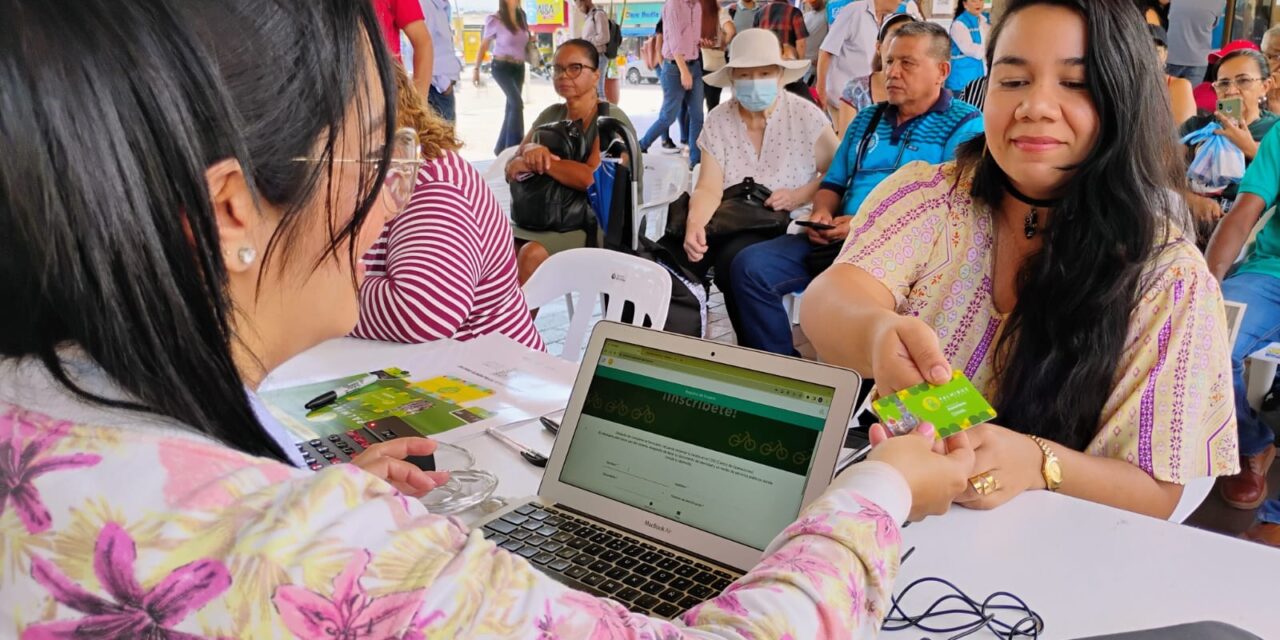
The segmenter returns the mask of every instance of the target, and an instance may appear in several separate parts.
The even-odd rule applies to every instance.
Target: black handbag
[[[521,179],[513,180],[510,184],[512,200],[511,220],[519,227],[533,231],[568,232],[583,230],[587,233],[586,246],[596,246],[598,222],[587,193],[562,185],[548,175],[534,175]],[[590,157],[591,146],[595,144],[594,136],[588,136],[579,122],[566,120],[541,125],[534,130],[531,141],[544,146],[557,157],[584,162]]]
[[[771,190],[748,177],[740,183],[725,189],[722,199],[706,229],[707,241],[720,240],[738,233],[749,231],[784,231],[790,220],[789,213],[770,209],[763,204],[772,194]],[[684,194],[669,206],[665,233],[683,239],[688,216],[690,195]]]

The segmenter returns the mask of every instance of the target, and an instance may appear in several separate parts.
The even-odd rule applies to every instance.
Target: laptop
[[[719,593],[760,560],[766,546],[830,483],[861,382],[855,371],[618,323],[600,322],[592,334],[536,498],[517,501],[478,524],[486,537],[568,586],[618,601],[634,611],[670,619]]]

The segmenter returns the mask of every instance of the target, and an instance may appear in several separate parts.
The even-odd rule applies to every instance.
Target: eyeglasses
[[[1221,78],[1215,81],[1212,86],[1219,91],[1225,91],[1230,89],[1233,85],[1237,87],[1242,91],[1247,91],[1253,87],[1255,83],[1262,79],[1259,77],[1242,76],[1232,78]]]
[[[387,198],[390,205],[386,213],[386,219],[393,218],[404,210],[412,196],[418,170],[422,163],[420,141],[417,131],[411,128],[400,128],[393,134],[391,156],[386,176],[381,187],[380,195]],[[381,161],[383,151],[380,149],[370,154],[368,159],[353,159],[333,158],[333,163],[349,163],[375,165]],[[317,162],[315,158],[293,158],[297,162]]]
[[[597,67],[586,65],[579,63],[573,63],[566,66],[556,65],[553,66],[553,78],[564,76],[570,79],[575,79],[579,77],[583,71],[588,69],[597,71]]]

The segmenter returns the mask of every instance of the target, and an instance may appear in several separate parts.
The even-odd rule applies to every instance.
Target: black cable
[[[1004,591],[994,593],[980,601],[973,599],[952,583],[942,578],[926,577],[910,583],[891,599],[892,606],[881,628],[886,631],[898,631],[914,627],[929,633],[953,633],[949,640],[957,640],[971,635],[985,628],[1002,640],[1013,640],[1017,638],[1038,638],[1044,627],[1043,619],[1018,596]],[[935,600],[919,614],[909,615],[900,604],[912,590],[923,584],[940,584],[953,591]],[[969,618],[965,623],[949,626],[940,621],[930,622],[940,618],[958,616]],[[1002,617],[1016,620],[1011,623],[1001,619]],[[913,547],[904,555],[904,559],[911,554]],[[1017,619],[1008,613],[1021,614]]]

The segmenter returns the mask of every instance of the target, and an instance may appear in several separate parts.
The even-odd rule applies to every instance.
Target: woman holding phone
[[[1267,58],[1256,49],[1238,49],[1227,54],[1218,62],[1216,79],[1212,84],[1218,97],[1216,113],[1193,117],[1182,124],[1179,135],[1184,136],[1215,121],[1221,128],[1217,133],[1227,139],[1244,154],[1246,165],[1257,155],[1258,145],[1280,118],[1265,108],[1267,94],[1272,85],[1271,70]],[[1204,243],[1219,219],[1229,209],[1237,194],[1237,186],[1231,185],[1220,196],[1208,197],[1197,194],[1187,194],[1188,203],[1196,217]],[[1187,145],[1188,157],[1192,157],[1196,149]]]

